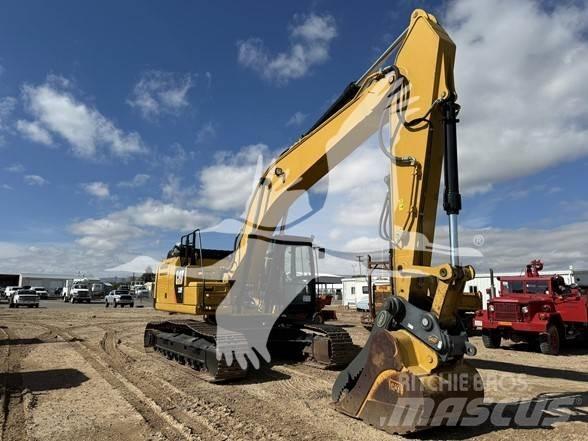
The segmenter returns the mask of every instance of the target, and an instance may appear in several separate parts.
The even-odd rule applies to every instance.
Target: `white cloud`
[[[0,129],[6,129],[6,121],[10,116],[16,107],[17,101],[14,97],[2,97],[0,100]]]
[[[5,140],[3,132],[10,132],[10,128],[9,121],[12,114],[16,106],[17,100],[13,97],[2,97],[0,100],[0,146],[4,144]],[[2,72],[2,67],[0,65],[0,76]]]
[[[113,272],[142,273],[149,268],[153,271],[158,267],[160,262],[156,260],[149,256],[136,256],[131,260],[120,265],[114,267],[108,268],[104,271]]]
[[[152,199],[148,199],[142,203],[114,212],[103,218],[94,219],[92,218],[74,223],[70,226],[71,232],[80,238],[76,240],[82,246],[101,251],[111,251],[121,248],[135,238],[148,235],[153,229],[168,231],[187,231],[199,227],[204,228],[214,223],[216,218],[198,210],[185,209],[177,206]]]
[[[22,173],[25,169],[23,165],[19,163],[15,163],[5,168],[6,171],[13,173]]]
[[[584,220],[572,224],[562,225],[552,229],[532,228],[509,229],[503,228],[493,228],[481,230],[475,230],[461,229],[460,234],[460,246],[476,247],[474,240],[479,244],[481,239],[482,245],[478,249],[484,256],[480,258],[462,259],[464,264],[472,264],[479,273],[488,272],[489,268],[504,271],[516,271],[523,268],[530,260],[540,258],[544,261],[547,269],[566,269],[571,265],[580,270],[588,269],[588,257],[585,252],[588,242],[588,238],[585,233],[588,227],[588,222]],[[436,235],[436,244],[447,244],[447,228],[439,228]]]
[[[244,147],[236,153],[230,152],[218,152],[216,164],[202,169],[200,173],[200,204],[210,209],[222,211],[242,211],[251,194],[255,182],[256,174],[261,172],[260,168],[264,158],[269,155],[269,148],[264,144],[255,144]]]
[[[194,159],[194,151],[187,151],[181,144],[175,143],[169,147],[165,153],[161,154],[159,160],[162,165],[165,169],[170,170],[176,172],[188,161]]]
[[[110,197],[109,185],[103,182],[96,181],[98,182],[94,182],[82,184],[82,186],[85,192],[100,199],[104,199]]]
[[[126,248],[103,251],[76,243],[35,243],[32,247],[29,243],[0,242],[0,271],[7,273],[32,272],[36,273],[61,274],[72,276],[79,274],[84,274],[88,276],[112,276],[112,273],[105,272],[106,269],[122,263],[131,261],[138,255],[142,257],[147,253],[159,257],[160,252],[151,250],[130,250]]]
[[[101,251],[112,251],[118,248],[121,244],[138,237],[144,234],[143,230],[135,225],[131,224],[128,219],[115,215],[107,218],[97,219],[89,219],[76,223],[71,226],[72,233],[81,237],[76,242],[82,246]]]
[[[127,181],[122,181],[118,183],[118,186],[122,187],[135,188],[140,187],[144,185],[149,181],[150,177],[150,175],[146,174],[136,174],[131,180]]]
[[[44,186],[48,184],[49,182],[44,178],[38,175],[25,175],[24,178],[25,182],[29,185],[34,186]]]
[[[196,144],[200,144],[216,137],[217,132],[216,125],[211,122],[208,122],[201,127],[198,131],[196,135]]]
[[[184,209],[171,204],[165,204],[155,200],[149,199],[143,203],[126,209],[122,213],[138,225],[143,226],[156,227],[171,231],[175,231],[179,230],[184,231],[190,230],[200,226],[209,225],[214,222],[215,218],[209,215],[196,210]]]
[[[7,184],[4,183],[0,185],[0,188],[4,189],[2,190],[6,190],[8,191],[13,190],[13,187]]]
[[[588,94],[588,4],[584,2],[554,2],[548,8],[533,0],[484,2],[473,0],[459,0],[450,4],[443,23],[457,46],[456,65],[456,86],[462,108],[458,137],[461,163],[460,168],[465,188],[472,187],[477,192],[491,189],[491,183],[527,175],[588,154],[588,102],[585,98]]]
[[[111,121],[94,108],[76,99],[71,91],[71,84],[68,80],[61,77],[49,76],[46,83],[37,86],[27,85],[23,86],[23,96],[26,102],[29,113],[37,119],[32,123],[46,131],[59,136],[67,141],[76,155],[89,158],[94,157],[97,153],[99,147],[107,147],[113,155],[123,156],[144,151],[143,143],[139,134],[135,132],[126,133],[120,129]]]
[[[16,126],[17,130],[25,137],[35,142],[47,145],[52,145],[53,141],[51,136],[49,132],[41,126],[38,122],[34,122],[22,120],[18,120]]]
[[[275,55],[270,54],[262,40],[258,38],[251,38],[238,42],[238,59],[239,63],[260,73],[264,78],[282,83],[305,76],[313,66],[323,63],[329,58],[330,43],[337,35],[335,19],[329,14],[319,15],[313,13],[307,16],[295,15],[294,24],[290,30],[290,47],[288,51],[279,53]]]
[[[299,126],[306,120],[307,116],[308,115],[301,112],[295,112],[288,121],[287,120],[286,126]]]
[[[164,182],[162,186],[162,193],[165,200],[170,200],[179,203],[189,197],[189,194],[193,189],[190,187],[187,188],[182,186],[182,182],[181,178],[175,175],[169,175]]]
[[[189,105],[187,97],[189,91],[193,86],[193,76],[190,74],[183,75],[170,72],[151,70],[143,73],[139,81],[134,87],[131,98],[126,101],[131,107],[136,108],[141,112],[142,116],[148,119],[156,118],[162,114],[176,114],[181,110]]]

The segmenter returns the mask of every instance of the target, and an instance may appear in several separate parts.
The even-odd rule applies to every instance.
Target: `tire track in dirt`
[[[77,328],[98,328],[105,332],[99,335],[93,332],[87,341],[73,342],[81,345],[106,368],[132,385],[163,412],[177,422],[185,433],[198,440],[197,433],[207,433],[202,439],[261,440],[364,440],[373,439],[374,433],[359,422],[341,416],[329,407],[330,383],[328,373],[299,365],[278,365],[271,369],[263,369],[247,380],[227,385],[216,385],[207,383],[197,378],[197,372],[161,357],[136,349],[140,345],[128,323],[120,333],[112,329],[118,322],[98,324],[91,322]],[[67,341],[76,336],[70,326],[66,329],[52,327]],[[331,425],[323,424],[327,416],[343,429],[334,435]],[[133,347],[119,343],[119,337],[132,342]]]
[[[31,398],[30,391],[26,391],[23,386],[22,377],[19,372],[22,359],[32,350],[28,345],[18,343],[18,337],[7,327],[0,327],[0,334],[4,336],[2,345],[4,354],[0,363],[0,371],[2,379],[0,383],[0,390],[2,410],[1,413],[1,422],[0,441],[17,440],[26,440],[30,438],[27,432],[27,422],[28,416],[25,407]],[[50,331],[34,337],[41,340],[50,336]]]
[[[152,370],[146,371],[136,366],[132,366],[133,377],[150,376],[150,381],[157,383],[160,391],[164,391],[166,396],[183,409],[186,417],[191,421],[195,420],[217,434],[218,439],[269,440],[286,441],[283,437],[278,436],[270,430],[241,417],[229,406],[225,404],[212,402],[206,399],[185,392],[172,383],[159,377],[153,377]],[[103,339],[105,351],[121,364],[131,356],[120,348],[115,332],[107,329]],[[174,362],[169,362],[164,358],[159,359],[170,365],[172,369],[188,369]],[[151,360],[150,356],[142,351],[142,357]],[[190,373],[194,373],[190,368]],[[199,379],[197,381],[205,382]]]
[[[180,431],[185,439],[208,440],[224,440],[233,439],[248,440],[257,439],[264,440],[287,441],[283,438],[273,435],[272,430],[260,430],[259,425],[235,417],[229,406],[208,403],[204,400],[194,398],[169,383],[153,375],[153,369],[147,372],[134,368],[134,358],[118,350],[118,339],[114,331],[107,329],[95,348],[83,341],[79,341],[75,335],[66,330],[50,325],[46,325],[64,340],[81,347],[78,352],[108,381],[96,363],[107,369],[137,395],[171,423],[174,428]],[[109,382],[113,386],[120,390],[120,385]],[[137,409],[136,402],[129,403]],[[122,394],[129,401],[127,396]]]
[[[287,439],[306,440],[323,440],[369,441],[382,439],[382,432],[360,421],[342,415],[330,406],[330,392],[338,372],[314,368],[303,363],[295,364],[277,364],[253,373],[244,381],[218,385],[200,381],[194,383],[194,370],[160,356],[145,353],[133,338],[131,345],[127,344],[132,333],[120,335],[123,341],[119,346],[119,350],[130,352],[145,369],[154,369],[153,364],[155,360],[170,367],[157,370],[166,376],[165,380],[192,396],[204,396],[207,400],[224,404],[231,401],[231,407],[240,415],[264,425]],[[389,440],[403,439],[399,437],[387,436]],[[333,432],[333,424],[337,425],[337,431]]]
[[[185,440],[192,441],[206,439],[192,434],[190,429],[180,423],[135,385],[110,367],[85,346],[82,341],[67,331],[53,325],[37,324],[51,331],[74,349],[104,380],[120,393],[123,398],[138,412],[155,433],[170,441]]]
[[[365,432],[366,428],[356,421],[345,417],[338,424],[349,428],[347,437],[343,434],[334,434],[330,427],[323,424],[325,412],[340,418],[338,413],[329,407],[331,383],[321,379],[318,384],[312,384],[312,375],[298,372],[299,365],[282,366],[278,365],[256,371],[251,377],[245,380],[224,385],[212,384],[199,380],[195,383],[193,370],[163,357],[154,357],[131,346],[121,344],[118,349],[131,352],[146,369],[153,369],[154,358],[160,363],[169,367],[158,369],[165,378],[161,378],[171,387],[192,398],[209,402],[213,406],[222,406],[229,402],[232,410],[241,420],[254,421],[268,428],[270,433],[274,433],[285,439],[348,440],[355,440],[359,427]],[[382,434],[374,429],[365,437],[358,439],[372,439],[373,433]]]

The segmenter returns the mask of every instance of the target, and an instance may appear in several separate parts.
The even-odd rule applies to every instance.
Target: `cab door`
[[[569,292],[565,292],[561,294],[554,294],[556,307],[564,322],[571,322],[588,324],[588,293],[584,293],[574,290],[569,290]]]

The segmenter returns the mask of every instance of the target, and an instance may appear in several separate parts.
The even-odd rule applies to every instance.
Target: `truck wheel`
[[[15,307],[14,303],[10,303],[9,306],[9,308],[13,309]]]
[[[488,333],[484,333],[482,336],[483,343],[486,348],[495,349],[500,347],[501,342],[501,338],[500,334],[494,332],[490,332]]]
[[[315,312],[312,318],[312,322],[315,323],[320,324],[324,324],[324,319],[320,312]]]
[[[117,303],[115,300],[113,303],[113,307],[116,308],[117,307]]]
[[[35,304],[34,306],[35,308],[39,308],[39,304]]]
[[[108,308],[109,307],[109,303],[106,299],[105,303],[105,307]]]
[[[558,355],[560,347],[560,337],[559,332],[557,327],[553,325],[548,327],[546,334],[545,340],[540,343],[540,349],[541,353],[548,355]]]
[[[130,306],[132,308],[134,308],[134,303],[131,303]]]

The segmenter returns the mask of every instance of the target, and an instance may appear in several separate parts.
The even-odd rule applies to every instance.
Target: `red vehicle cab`
[[[534,260],[528,265],[525,276],[508,276],[499,277],[501,288],[501,296],[490,299],[486,311],[478,311],[476,319],[482,322],[482,334],[484,346],[488,348],[499,348],[502,339],[509,339],[515,342],[526,342],[536,347],[544,354],[558,355],[562,341],[585,336],[588,332],[588,292],[574,285],[566,285],[563,278],[558,275],[539,275],[544,266],[540,260]]]

